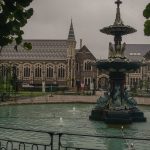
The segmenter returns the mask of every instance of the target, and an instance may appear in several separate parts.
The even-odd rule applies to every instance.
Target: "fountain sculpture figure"
[[[101,70],[109,73],[109,87],[108,91],[104,94],[104,96],[99,98],[97,101],[96,107],[93,109],[89,118],[92,120],[101,120],[106,122],[107,123],[126,123],[139,122],[143,122],[147,120],[144,116],[143,112],[142,112],[138,109],[137,104],[133,97],[130,97],[127,90],[125,86],[125,81],[126,73],[128,73],[137,70],[142,64],[141,62],[129,60],[125,57],[124,52],[126,48],[126,43],[121,44],[122,40],[122,36],[136,32],[136,29],[133,28],[124,24],[121,18],[120,9],[120,5],[123,1],[117,0],[115,3],[117,4],[117,8],[116,17],[114,24],[99,30],[103,33],[114,36],[114,44],[110,43],[109,44],[109,54],[108,59],[104,60],[101,60],[96,63],[97,68]]]

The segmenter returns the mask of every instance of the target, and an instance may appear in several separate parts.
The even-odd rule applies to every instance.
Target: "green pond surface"
[[[122,136],[121,125],[108,125],[102,122],[92,121],[89,120],[89,116],[94,105],[90,104],[42,104],[38,105],[27,105],[5,106],[0,106],[0,127],[6,127],[24,129],[29,129],[49,131],[66,132],[79,134],[100,135]],[[85,137],[76,136],[72,136],[64,135],[61,142],[65,145],[80,147],[100,149],[107,150],[127,150],[129,149],[127,145],[133,143],[136,150],[150,150],[150,141],[139,141],[127,140],[127,141],[120,139],[119,140],[115,139],[108,139]],[[6,138],[24,141],[27,141],[41,143],[49,143],[50,139],[47,134],[27,132],[11,130],[0,129],[0,138]],[[130,125],[124,127],[123,131],[125,136],[130,137],[146,138],[150,138],[150,107],[139,107],[144,113],[147,118],[147,123],[134,123]]]

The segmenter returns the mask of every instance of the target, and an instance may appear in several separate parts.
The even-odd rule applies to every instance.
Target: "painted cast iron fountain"
[[[144,116],[143,112],[140,111],[134,98],[130,97],[127,90],[125,86],[125,81],[126,73],[128,73],[137,70],[142,65],[141,62],[137,62],[129,60],[125,57],[124,52],[126,47],[126,43],[121,44],[122,38],[122,36],[136,32],[137,31],[133,28],[124,24],[121,18],[120,11],[120,5],[123,1],[118,0],[115,2],[117,5],[117,9],[116,18],[114,24],[99,30],[103,33],[114,36],[114,44],[110,43],[109,44],[109,55],[108,59],[104,60],[101,60],[96,63],[97,68],[101,70],[109,73],[109,87],[108,92],[105,93],[103,97],[100,97],[97,101],[96,107],[93,109],[89,118],[92,120],[104,121],[107,123],[121,123],[126,124],[134,122],[144,122],[147,120]]]

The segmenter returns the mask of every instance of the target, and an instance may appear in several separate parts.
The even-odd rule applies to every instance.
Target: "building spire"
[[[123,22],[121,18],[120,9],[120,4],[122,4],[122,1],[118,0],[114,3],[117,4],[117,8],[116,17],[114,24],[114,25],[118,26],[116,25],[123,25]]]
[[[75,38],[73,26],[72,20],[71,18],[71,23],[69,32],[68,36],[68,40],[75,40]]]

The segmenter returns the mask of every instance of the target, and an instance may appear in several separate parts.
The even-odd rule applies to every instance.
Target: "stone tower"
[[[72,20],[71,19],[71,23],[69,32],[68,36],[68,40],[67,43],[68,41],[67,56],[67,84],[69,88],[73,88],[75,85],[75,58],[76,52],[75,50],[76,46],[76,42],[74,32]]]

